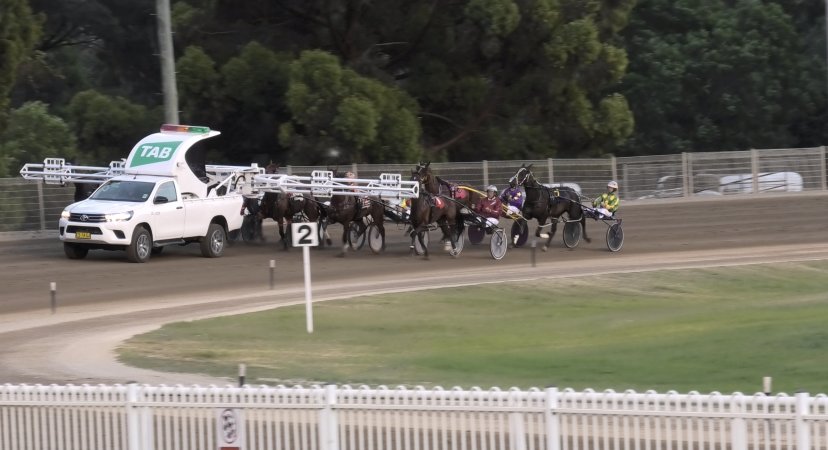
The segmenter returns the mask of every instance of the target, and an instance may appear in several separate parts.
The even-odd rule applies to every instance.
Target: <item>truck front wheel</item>
[[[69,259],[84,259],[87,255],[89,251],[89,248],[85,246],[80,244],[64,243],[64,251],[66,255]]]
[[[128,261],[136,263],[142,263],[146,262],[150,259],[152,248],[152,237],[148,230],[142,226],[137,226],[133,234],[132,240],[126,251]]]
[[[220,224],[212,223],[209,227],[206,236],[202,237],[200,241],[201,252],[204,257],[215,258],[222,255],[226,242],[226,234],[224,229]]]

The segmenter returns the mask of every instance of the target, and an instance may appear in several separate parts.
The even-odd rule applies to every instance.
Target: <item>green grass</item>
[[[814,262],[595,276],[587,278],[540,280],[524,284],[497,284],[357,298],[314,304],[314,333],[307,334],[304,306],[286,307],[265,312],[165,325],[160,330],[130,339],[119,350],[122,362],[146,368],[234,377],[238,363],[248,364],[248,382],[367,384],[520,388],[550,386],[622,390],[760,392],[762,376],[774,376],[774,391],[792,393],[801,389],[815,394],[828,391],[828,261]]]

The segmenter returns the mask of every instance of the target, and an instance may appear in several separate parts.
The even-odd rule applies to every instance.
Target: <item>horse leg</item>
[[[586,218],[585,213],[584,215],[582,211],[580,220],[582,227],[584,240],[588,243],[592,241],[591,240],[587,235],[586,226]]]
[[[426,261],[427,260],[429,259],[429,255],[427,247],[425,241],[424,242],[425,227],[418,227],[416,235],[418,240],[419,240],[420,244],[423,249],[423,257]]]
[[[414,255],[416,251],[415,250],[415,239],[417,239],[417,236],[415,228],[409,225],[408,232],[411,239],[409,251],[409,255]]]
[[[557,228],[558,219],[556,218],[551,218],[550,223],[551,221],[551,225],[549,235],[545,244],[544,245],[543,250],[546,251],[549,247],[554,236],[556,234]]]
[[[453,253],[456,248],[455,240],[453,235],[452,230],[448,223],[448,220],[442,219],[439,223],[440,228],[443,234],[443,237],[445,241],[444,249]]]
[[[348,241],[349,228],[351,223],[352,222],[348,221],[343,223],[342,246],[341,253],[337,256],[344,257],[349,248]]]

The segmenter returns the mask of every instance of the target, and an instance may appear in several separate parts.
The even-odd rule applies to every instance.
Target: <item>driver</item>
[[[620,200],[617,193],[618,191],[618,183],[615,181],[609,181],[607,185],[607,192],[603,193],[593,201],[593,205],[599,214],[598,219],[609,217],[611,218],[618,209],[620,205]]]
[[[505,189],[501,196],[501,200],[506,203],[508,210],[511,215],[519,215],[525,199],[524,191],[517,185],[517,181],[513,178],[509,183],[509,187]]]
[[[496,186],[490,184],[486,189],[487,196],[480,199],[475,206],[474,209],[477,213],[485,219],[489,226],[497,225],[502,211],[502,203],[499,197],[497,196],[498,190]]]

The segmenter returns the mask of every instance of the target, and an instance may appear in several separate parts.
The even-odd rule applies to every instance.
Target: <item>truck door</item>
[[[173,181],[168,181],[162,183],[157,190],[153,198],[153,209],[151,215],[152,219],[150,224],[152,228],[154,241],[161,240],[181,238],[183,235],[185,220],[185,211],[182,200]]]

